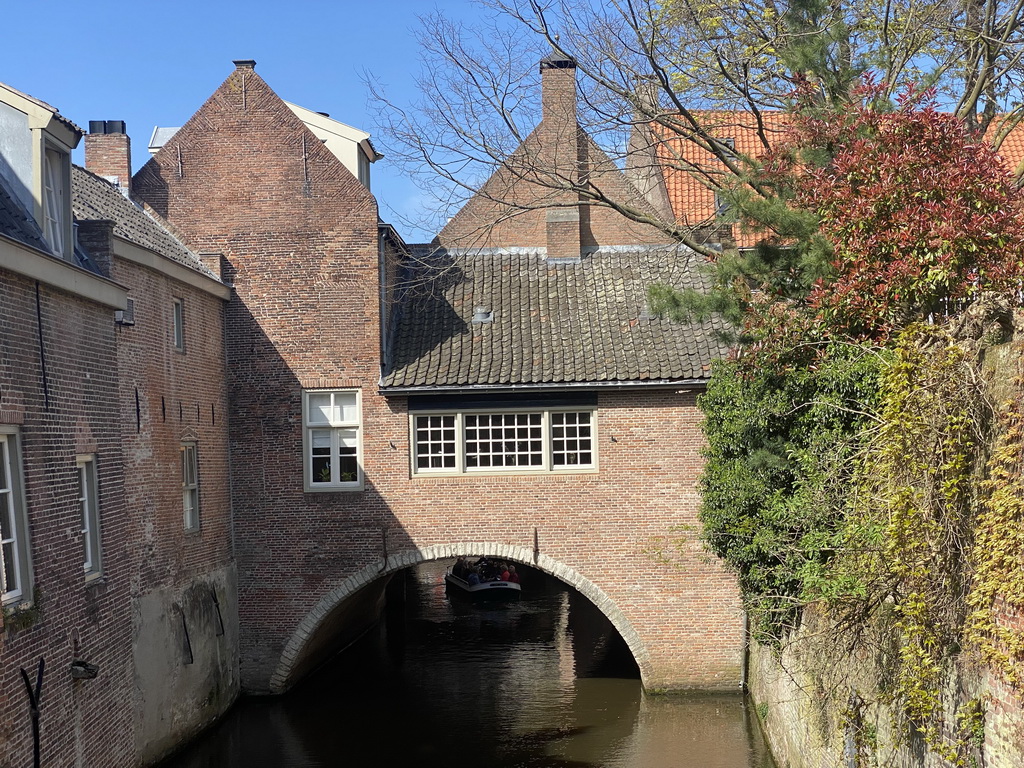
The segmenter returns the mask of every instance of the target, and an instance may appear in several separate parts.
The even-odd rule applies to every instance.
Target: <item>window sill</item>
[[[520,478],[534,480],[541,478],[564,478],[585,477],[599,474],[599,467],[571,470],[557,470],[485,471],[453,472],[420,472],[411,474],[411,480],[426,479],[435,480],[439,479],[470,480],[478,478],[491,479],[511,479]]]
[[[347,486],[331,486],[323,487],[305,486],[304,492],[309,493],[357,493],[365,491],[365,485],[361,483],[359,485]]]
[[[86,587],[92,587],[104,585],[106,584],[106,574],[102,572],[93,572],[85,574],[84,578]]]

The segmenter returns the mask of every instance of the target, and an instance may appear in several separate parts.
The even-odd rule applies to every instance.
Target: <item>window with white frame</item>
[[[95,457],[91,455],[77,457],[79,485],[79,502],[82,519],[82,531],[84,550],[84,571],[87,577],[101,573],[100,529],[98,484]]]
[[[304,462],[305,488],[310,491],[333,490],[361,490],[363,483],[360,451],[361,407],[359,390],[338,390],[334,391],[305,391],[303,402],[304,436],[305,455]]]
[[[180,447],[183,509],[183,522],[185,530],[197,530],[199,526],[199,483],[197,449],[197,443],[190,441],[182,443]]]
[[[183,302],[181,299],[175,298],[172,303],[172,337],[174,349],[184,352],[184,313]]]
[[[443,413],[412,413],[413,472],[417,474],[533,471],[582,471],[596,468],[594,425],[595,415],[593,410],[532,409],[501,411],[466,411]]]
[[[21,459],[17,433],[0,425],[0,600],[4,605],[30,599],[30,569],[27,526],[21,480]]]
[[[70,207],[67,193],[68,155],[47,145],[43,151],[42,181],[43,185],[43,233],[47,242],[56,254],[62,258],[66,256],[66,240],[69,226]]]

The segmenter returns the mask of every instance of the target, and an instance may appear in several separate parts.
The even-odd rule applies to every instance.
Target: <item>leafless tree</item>
[[[1024,40],[1020,25],[1024,0],[868,0],[851,4],[835,0],[661,0],[477,0],[486,13],[479,23],[467,27],[437,13],[421,18],[419,100],[412,104],[397,104],[384,88],[371,82],[386,152],[427,194],[433,232],[510,159],[540,119],[538,61],[553,51],[577,62],[581,128],[640,186],[666,168],[711,191],[745,185],[757,194],[756,157],[773,143],[781,126],[771,118],[789,106],[796,79],[812,83],[826,105],[840,103],[863,73],[870,72],[892,92],[910,83],[934,88],[941,102],[997,145],[1020,119]],[[611,207],[631,220],[652,225],[699,252],[710,253],[702,234],[712,219],[691,220],[663,206],[637,205],[634,199],[616,198],[584,178],[574,183],[583,203]],[[739,151],[728,138],[731,120],[749,138]]]

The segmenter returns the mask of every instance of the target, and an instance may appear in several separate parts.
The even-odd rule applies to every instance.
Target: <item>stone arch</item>
[[[626,643],[640,670],[642,683],[646,684],[650,667],[647,649],[642,639],[622,612],[596,584],[563,563],[525,547],[489,542],[475,542],[429,546],[421,549],[412,549],[390,555],[387,559],[373,562],[350,576],[320,599],[299,623],[285,645],[269,684],[271,693],[284,693],[287,689],[292,670],[301,658],[306,644],[334,608],[366,586],[386,576],[421,563],[470,555],[502,558],[526,564],[552,576],[571,586],[591,601],[608,619]]]

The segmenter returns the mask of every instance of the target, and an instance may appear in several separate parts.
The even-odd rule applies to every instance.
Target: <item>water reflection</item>
[[[770,768],[770,761],[740,696],[651,697],[643,695],[634,663],[617,634],[590,603],[540,574],[525,584],[522,602],[482,608],[445,595],[442,578],[444,563],[422,565],[408,574],[405,609],[391,612],[378,627],[284,698],[243,700],[222,723],[164,768],[303,768],[321,766],[378,766],[527,768]]]

